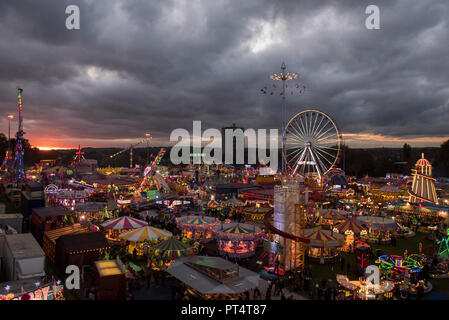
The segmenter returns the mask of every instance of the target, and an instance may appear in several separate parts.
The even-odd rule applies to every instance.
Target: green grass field
[[[306,260],[306,266],[312,264],[312,277],[314,285],[322,280],[336,280],[336,274],[347,274],[347,269],[346,264],[350,262],[352,271],[356,262],[356,258],[355,254],[342,253],[342,257],[344,258],[345,262],[344,270],[342,271],[339,261],[333,264],[326,264],[322,265],[318,263],[311,263]],[[426,239],[426,234],[418,233],[415,237],[404,239],[398,239],[396,245],[397,246],[371,244],[372,251],[375,253],[377,248],[383,250],[384,254],[393,254],[402,256],[405,250],[407,250],[409,254],[418,253],[419,243],[422,242],[423,248],[433,245],[432,241]],[[429,279],[433,287],[433,291],[437,293],[442,294],[449,297],[449,279]],[[375,260],[372,256],[370,259],[370,264],[375,264]],[[352,280],[355,280],[355,275],[348,277]]]

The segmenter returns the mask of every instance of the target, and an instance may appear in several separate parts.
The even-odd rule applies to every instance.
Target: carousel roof
[[[236,224],[236,225],[225,228],[222,230],[221,231],[226,233],[235,234],[250,234],[255,232],[255,230],[250,229],[239,224]]]
[[[314,229],[305,229],[303,237],[311,241],[309,244],[311,247],[339,247],[343,245],[344,241],[344,236],[338,233],[334,233],[330,230]]]
[[[176,252],[176,253],[178,257],[187,255],[187,250],[192,248],[178,240],[174,239],[175,238],[170,238],[170,239],[163,241],[160,243],[154,246],[154,249],[164,251],[167,256],[170,252]]]
[[[151,240],[156,239],[162,237],[171,237],[172,233],[168,231],[161,229],[149,226],[145,226],[122,234],[121,233],[120,238],[130,241],[136,242],[140,242],[146,240]]]
[[[102,226],[107,229],[114,229],[118,230],[123,229],[134,229],[146,226],[149,224],[145,221],[137,219],[127,216],[123,216],[115,219],[109,220],[108,220],[102,223]]]
[[[319,212],[320,216],[324,218],[325,219],[345,219],[348,213],[348,212],[343,210],[337,209],[320,209]]]
[[[369,226],[370,227],[385,230],[393,230],[397,228],[397,223],[393,220],[389,218],[373,216],[358,216],[357,219],[360,224]]]
[[[223,202],[223,204],[227,205],[242,206],[244,205],[244,203],[238,199],[234,197],[232,197],[232,198]]]
[[[182,223],[186,224],[199,225],[203,225],[210,224],[214,222],[212,219],[199,216],[195,216],[197,217],[191,217],[181,221]]]
[[[357,222],[353,220],[348,220],[340,224],[335,227],[338,231],[339,233],[343,233],[349,230],[356,234],[359,234],[361,231],[366,230],[366,229]]]

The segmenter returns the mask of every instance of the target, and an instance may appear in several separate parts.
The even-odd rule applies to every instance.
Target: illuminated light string
[[[422,271],[423,267],[423,258],[418,255],[412,255],[408,256],[404,259],[403,257],[395,255],[381,255],[376,261],[377,265],[378,263],[382,269],[390,271],[397,272],[404,274],[415,273]]]
[[[443,239],[436,243],[439,245],[438,254],[440,256],[448,255],[449,257],[449,229],[447,229],[446,233],[446,237],[443,237]]]

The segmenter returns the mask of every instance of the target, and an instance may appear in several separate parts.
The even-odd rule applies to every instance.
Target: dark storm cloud
[[[449,106],[448,58],[449,54],[449,5],[446,0],[411,2],[406,0],[388,1],[270,1],[253,0],[239,1],[93,1],[21,0],[0,2],[0,104],[5,113],[15,111],[15,87],[24,87],[25,125],[30,138],[83,139],[97,145],[112,145],[106,140],[135,142],[149,130],[158,141],[167,141],[171,130],[178,127],[190,129],[194,120],[202,120],[204,127],[220,127],[234,123],[251,128],[277,128],[280,123],[280,96],[261,96],[260,88],[271,83],[266,75],[278,71],[282,61],[286,62],[288,69],[299,72],[309,91],[301,96],[288,96],[287,109],[289,117],[309,106],[330,113],[344,133],[377,134],[396,137],[448,136]],[[65,27],[65,7],[70,4],[78,4],[81,12],[81,31],[68,31]],[[381,10],[381,30],[366,30],[365,25],[365,7],[377,3]]]

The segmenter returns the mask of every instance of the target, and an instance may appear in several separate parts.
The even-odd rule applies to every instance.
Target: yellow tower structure
[[[427,202],[431,203],[438,204],[438,199],[436,194],[435,183],[435,178],[432,177],[432,167],[429,161],[424,158],[424,153],[422,153],[422,158],[417,161],[415,167],[412,171],[413,178],[412,187],[409,191],[409,202],[417,203],[418,202]]]
[[[289,237],[278,234],[275,235],[275,241],[285,248],[285,253],[281,258],[281,263],[285,269],[293,271],[302,270],[304,266],[304,259],[305,245],[301,242],[293,239],[302,238],[305,225],[305,206],[308,202],[307,187],[297,181],[292,181],[284,180],[280,186],[275,186],[274,199],[273,227],[289,235]]]

